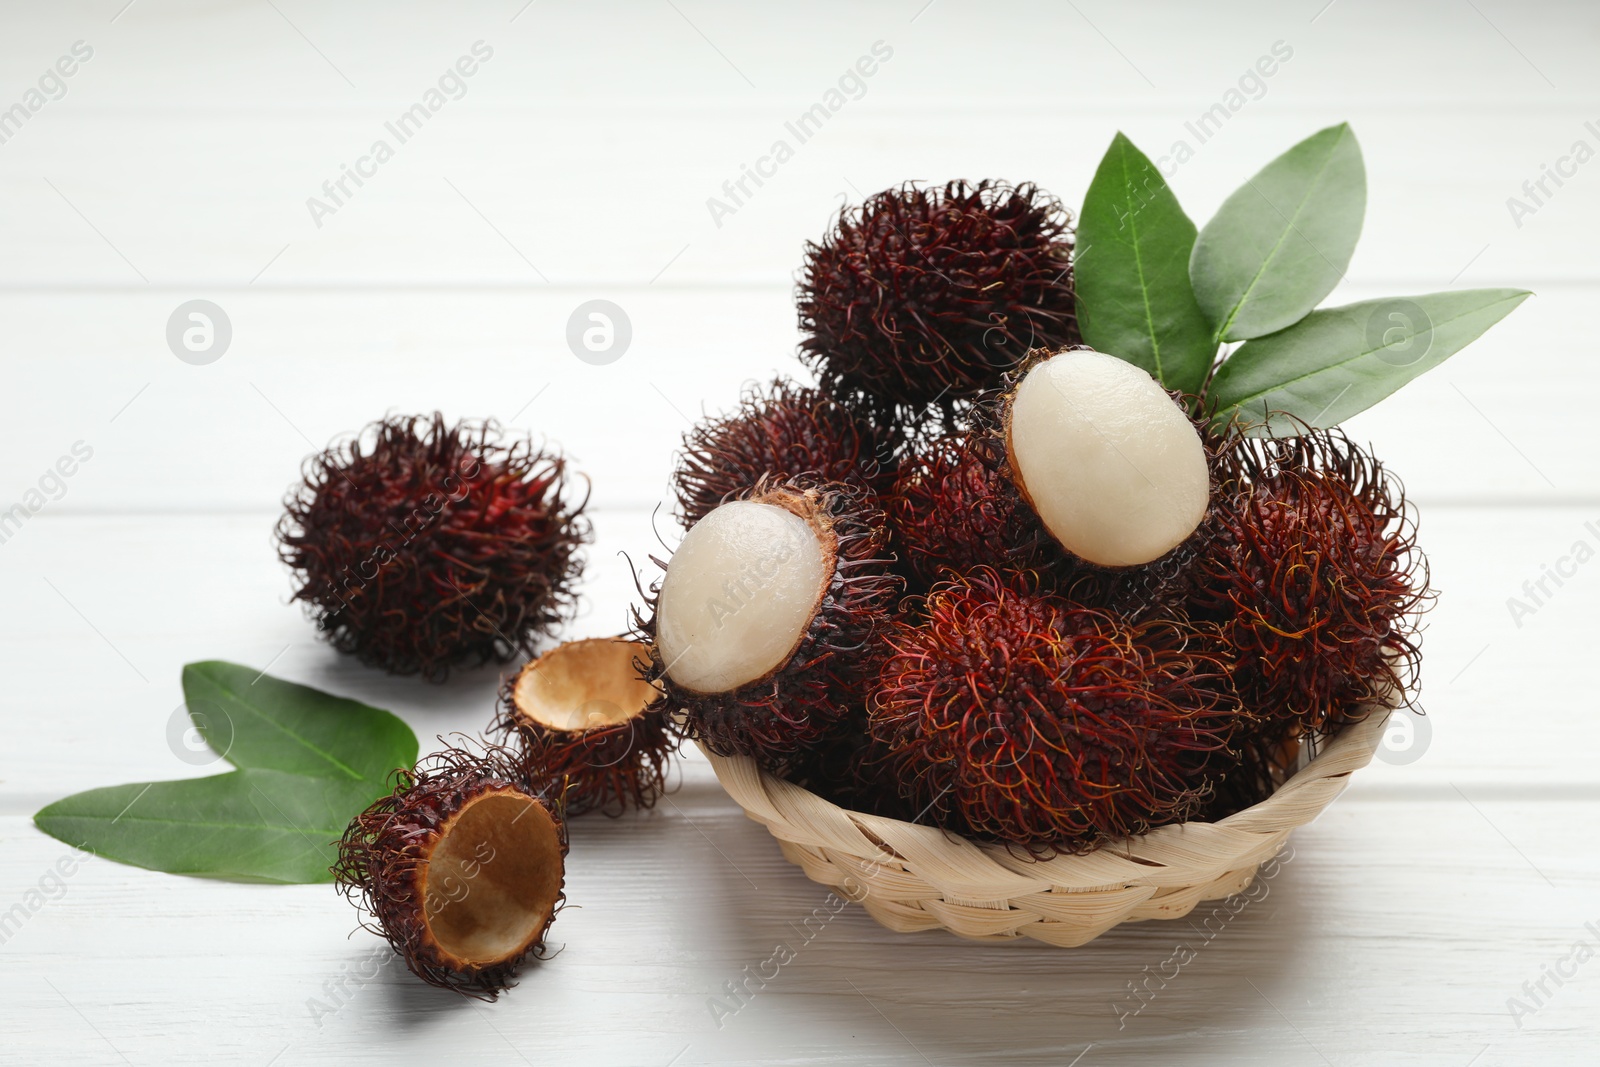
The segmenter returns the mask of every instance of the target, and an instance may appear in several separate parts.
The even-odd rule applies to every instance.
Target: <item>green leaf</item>
[[[191,718],[209,745],[236,767],[383,784],[394,769],[412,767],[418,755],[418,742],[410,727],[389,712],[266,675],[249,667],[217,661],[186,664],[182,675],[184,694]]]
[[[1285,328],[1300,320],[1334,289],[1346,270],[1361,231],[1366,199],[1366,181],[1361,150],[1347,123],[1322,130],[1279,156],[1228,198],[1198,236],[1189,265],[1193,289],[1219,340],[1228,341],[1259,337]]]
[[[41,830],[69,844],[110,859],[158,871],[244,881],[298,883],[330,881],[337,841],[352,818],[384,791],[370,781],[313,777],[251,768],[200,779],[122,785],[91,790],[61,799],[38,812],[34,821]]]
[[[1513,289],[1481,289],[1366,301],[1315,312],[1284,331],[1243,344],[1224,362],[1207,391],[1219,426],[1237,416],[1255,434],[1293,435],[1301,431],[1293,421],[1276,416],[1280,411],[1315,427],[1330,427],[1372,405],[1466,346],[1520,304],[1531,293]]]
[[[1078,228],[1079,256],[1073,265],[1079,322],[1085,341],[1096,350],[1117,356],[1146,370],[1167,388],[1197,394],[1218,348],[1210,326],[1197,303],[1189,279],[1189,257],[1197,232],[1157,168],[1121,131],[1111,143],[1088,190]]]

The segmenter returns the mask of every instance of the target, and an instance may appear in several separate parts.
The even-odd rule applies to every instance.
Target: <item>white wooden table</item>
[[[0,1060],[10,1063],[388,1063],[419,1061],[666,1064],[1593,1063],[1600,1036],[1600,768],[1594,661],[1600,562],[1584,562],[1519,620],[1506,604],[1581,543],[1600,549],[1600,419],[1595,419],[1600,163],[1587,162],[1518,221],[1506,204],[1581,141],[1600,149],[1600,9],[1577,3],[1472,3],[1042,4],[1011,13],[945,0],[790,8],[693,0],[615,5],[341,5],[103,0],[0,14],[0,110],[16,102],[80,40],[92,51],[0,145],[0,341],[4,407],[0,509],[20,501],[78,441],[93,452],[0,547],[4,591],[0,859]],[[1442,594],[1428,631],[1424,701],[1433,735],[1421,759],[1376,761],[1324,817],[1302,831],[1264,896],[1224,922],[1142,923],[1075,950],[887,934],[854,907],[809,932],[800,923],[826,900],[689,758],[670,802],[644,817],[576,822],[558,955],[489,1007],[423,986],[387,958],[329,886],[259,887],[177,878],[90,859],[59,881],[48,873],[68,849],[31,826],[40,805],[89,786],[210,772],[177,758],[167,739],[185,661],[230,658],[395,709],[424,737],[486,725],[498,676],[490,669],[433,688],[363,670],[314,642],[269,539],[279,502],[305,453],[389,410],[494,416],[561,442],[593,477],[596,532],[577,635],[616,632],[633,594],[625,552],[643,562],[677,436],[700,411],[730,405],[744,381],[797,370],[790,284],[802,244],[841,203],[903,179],[995,176],[1039,182],[1076,206],[1105,144],[1119,127],[1156,156],[1182,138],[1196,150],[1171,180],[1199,219],[1266,159],[1318,127],[1353,121],[1371,173],[1366,236],[1337,299],[1509,284],[1538,291],[1502,328],[1351,427],[1406,477]],[[720,219],[707,206],[879,41],[893,51],[818,133]],[[580,362],[564,341],[568,315],[590,298],[615,301],[632,320],[632,346],[609,366]],[[481,40],[493,55],[384,163],[361,163],[373,142]],[[167,317],[192,298],[224,308],[233,340],[216,363],[189,366],[167,349]],[[1186,129],[1278,41],[1293,54],[1203,145]],[[726,992],[783,944],[796,958],[742,1003]],[[305,203],[348,166],[370,174],[317,219]]]

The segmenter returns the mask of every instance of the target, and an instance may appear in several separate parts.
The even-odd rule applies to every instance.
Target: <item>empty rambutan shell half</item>
[[[857,487],[802,478],[761,482],[743,498],[720,505],[689,531],[671,559],[651,603],[652,615],[638,620],[638,635],[652,647],[651,680],[662,686],[668,714],[682,717],[689,732],[717,753],[751,755],[770,767],[822,738],[844,716],[845,694],[857,697],[874,664],[875,637],[901,584],[884,555],[887,534],[882,513],[864,502]]]
[[[655,688],[636,666],[649,658],[646,647],[623,638],[592,638],[564,642],[528,663],[503,685],[495,730],[506,735],[524,776],[532,783],[564,787],[567,813],[572,816],[596,809],[616,816],[630,808],[650,808],[664,788],[667,765],[675,743]]]
[[[1125,567],[1154,561],[1187,539],[1205,516],[1210,496],[1210,475],[1205,447],[1194,424],[1168,393],[1143,370],[1113,356],[1082,348],[1063,351],[1031,363],[1004,402],[1002,418],[1010,475],[1050,533],[1074,556],[1105,567]]]
[[[334,873],[340,889],[369,916],[368,928],[386,938],[414,974],[429,983],[489,1000],[511,984],[516,967],[525,959],[542,955],[546,931],[563,901],[564,861],[567,845],[563,819],[547,797],[527,791],[519,782],[515,767],[504,751],[490,747],[483,754],[452,748],[425,759],[414,772],[400,772],[394,792],[378,800],[352,821],[341,841]]]

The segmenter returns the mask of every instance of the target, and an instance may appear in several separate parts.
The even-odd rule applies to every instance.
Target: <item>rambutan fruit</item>
[[[902,795],[899,781],[892,775],[887,750],[870,732],[865,706],[851,708],[832,732],[816,744],[796,754],[783,770],[786,779],[847,810],[913,822],[925,821],[927,801]]]
[[[291,494],[276,531],[281,559],[297,573],[295,599],[304,602],[323,636],[336,648],[371,666],[441,682],[455,666],[507,660],[515,653],[531,654],[536,641],[569,615],[574,604],[572,586],[581,568],[580,545],[590,538],[582,502],[570,499],[566,459],[525,439],[505,439],[495,422],[464,422],[449,427],[438,413],[431,416],[390,416],[305,462],[303,483]]]
[[[413,772],[398,771],[395,789],[352,820],[341,841],[334,873],[340,889],[366,916],[362,925],[386,939],[409,969],[425,982],[488,1000],[509,986],[520,962],[543,956],[545,933],[563,902],[564,862],[568,844],[559,808],[548,796],[528,790],[508,753],[489,745],[481,753],[452,747],[423,760]]]
[[[1220,497],[1217,532],[1198,564],[1199,575],[1190,598],[1192,610],[1218,620],[1236,657],[1235,681],[1246,703],[1309,732],[1328,733],[1359,717],[1364,705],[1412,688],[1418,663],[1417,620],[1430,597],[1426,561],[1415,545],[1415,527],[1400,485],[1380,463],[1338,431],[1308,429],[1300,436],[1274,439],[1238,438],[1232,452],[1239,474]]]
[[[1101,567],[1128,567],[1156,560],[1188,539],[1206,515],[1210,498],[1211,480],[1205,445],[1188,413],[1144,370],[1113,356],[1082,348],[1033,355],[998,404],[1008,472],[1047,530],[1074,556]]]
[[[953,816],[975,833],[1036,850],[1086,851],[1108,839],[1145,832],[1154,825],[1185,820],[1202,811],[1207,763],[1229,752],[1229,739],[1248,721],[1228,680],[1226,658],[1214,630],[1173,617],[1131,622],[1091,609],[1078,608],[1015,577],[981,569],[935,586],[920,614],[926,621],[896,624],[887,637],[890,648],[870,705],[871,730],[887,749],[904,794],[929,797],[940,818]]]
[[[1072,233],[1070,215],[1059,202],[1031,184],[955,181],[931,189],[909,184],[878,193],[853,210],[845,208],[821,243],[807,243],[798,293],[802,359],[815,370],[823,389],[864,402],[874,413],[918,416],[934,405],[946,410],[992,386],[1034,346],[1056,347],[1078,341],[1071,271]]]
[[[1004,571],[1060,568],[1065,562],[1062,552],[1009,480],[989,462],[971,437],[959,434],[941,436],[914,450],[903,462],[896,482],[886,497],[886,509],[898,557],[917,590],[924,591],[946,574],[960,574],[987,564]]]
[[[885,553],[887,538],[883,515],[852,485],[803,478],[763,481],[742,496],[719,506],[689,530],[674,554],[648,600],[649,619],[636,613],[636,636],[651,646],[649,678],[663,690],[665,712],[683,721],[688,733],[717,753],[750,755],[771,771],[827,735],[859,700],[878,658],[878,637],[901,586]]]
[[[791,477],[810,474],[828,481],[850,482],[875,494],[883,492],[894,478],[890,436],[827,394],[779,378],[765,389],[748,388],[736,412],[697,423],[685,436],[672,480],[684,526],[691,527],[722,502],[754,487],[763,477]]]
[[[568,817],[594,810],[617,816],[629,808],[651,808],[664,788],[667,764],[675,744],[655,689],[636,666],[649,653],[638,643],[618,638],[593,638],[564,642],[531,661],[505,682],[500,695],[499,716],[493,731],[506,737],[524,777],[531,782],[565,783],[565,804]]]
[[[1268,720],[1241,732],[1233,740],[1234,757],[1219,759],[1210,769],[1210,796],[1200,817],[1206,822],[1215,822],[1266,800],[1296,772],[1303,741],[1296,731],[1287,732],[1281,722]]]

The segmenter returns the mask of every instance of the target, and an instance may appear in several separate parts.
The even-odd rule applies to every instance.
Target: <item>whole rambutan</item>
[[[1360,715],[1368,703],[1412,687],[1418,662],[1417,620],[1430,597],[1425,559],[1415,545],[1415,527],[1399,484],[1378,461],[1338,431],[1308,429],[1300,436],[1274,439],[1238,438],[1232,454],[1239,473],[1221,497],[1216,535],[1199,562],[1199,576],[1189,600],[1193,609],[1219,621],[1238,662],[1233,676],[1244,700],[1256,710],[1310,731],[1331,732]]]
[[[1060,549],[1007,478],[984,456],[971,436],[943,435],[915,449],[902,463],[897,481],[884,499],[898,557],[916,589],[925,590],[948,573],[960,574],[988,564],[1004,571],[1060,569],[1069,565]]]
[[[734,413],[701,421],[685,434],[672,480],[684,526],[691,527],[722,502],[754,487],[763,477],[791,477],[810,474],[825,480],[854,483],[874,494],[883,492],[894,478],[890,436],[827,394],[778,378],[767,389],[749,388]]]
[[[823,387],[843,397],[860,399],[874,412],[919,416],[932,404],[946,410],[990,387],[1033,346],[1058,347],[1078,340],[1071,272],[1072,233],[1069,213],[1059,202],[1031,184],[954,181],[931,189],[909,184],[878,193],[853,210],[845,208],[820,244],[807,243],[798,296],[802,359],[815,370]]]
[[[506,737],[525,779],[564,785],[566,813],[571,817],[594,809],[616,816],[629,808],[651,808],[664,788],[667,764],[675,743],[654,687],[637,669],[648,651],[636,642],[614,638],[595,638],[565,642],[535,658],[503,684],[494,732]]]
[[[888,750],[905,794],[931,797],[936,812],[955,816],[973,832],[1033,849],[1085,851],[1104,841],[1193,817],[1206,801],[1205,770],[1247,721],[1228,680],[1224,653],[1213,630],[1175,618],[1132,623],[1091,609],[1076,608],[1013,577],[985,568],[938,585],[926,598],[923,623],[896,625],[887,637],[891,649],[870,704],[871,729]]]
[[[664,711],[683,720],[687,732],[718,754],[747,754],[772,771],[831,732],[859,698],[876,666],[880,635],[901,585],[885,552],[887,537],[882,513],[866,503],[860,490],[847,484],[801,478],[764,481],[737,499],[721,505],[690,529],[671,559],[648,601],[649,618],[636,614],[636,635],[651,646],[650,678],[664,693]]]
[[[368,665],[440,682],[454,666],[507,660],[516,652],[531,654],[535,642],[572,612],[572,585],[581,568],[580,545],[590,537],[581,502],[570,499],[566,459],[520,438],[505,440],[494,421],[446,425],[443,416],[390,416],[305,462],[303,483],[290,495],[276,531],[281,559],[297,573],[296,599],[304,602],[326,640]]]
[[[424,759],[413,772],[398,771],[396,787],[353,820],[341,841],[334,873],[341,891],[368,916],[363,925],[388,940],[410,970],[425,982],[489,1000],[509,986],[520,962],[543,954],[545,933],[563,901],[565,830],[558,808],[546,794],[528,791],[508,753],[491,746],[481,753],[453,747]]]

